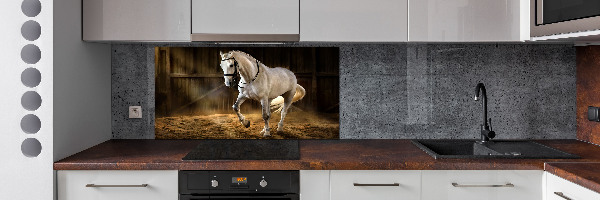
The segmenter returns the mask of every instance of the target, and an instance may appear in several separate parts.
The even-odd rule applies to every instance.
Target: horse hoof
[[[278,133],[280,133],[284,131],[283,127],[278,127],[277,130]]]
[[[270,137],[271,136],[270,131],[266,131],[264,128],[260,133],[264,136],[262,137]]]
[[[250,121],[246,120],[245,119],[243,123],[242,121],[242,125],[246,128],[249,128],[250,126]]]

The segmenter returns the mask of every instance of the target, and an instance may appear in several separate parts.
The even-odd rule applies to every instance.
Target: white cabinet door
[[[530,31],[529,1],[525,0],[413,0],[409,2],[409,41],[457,42],[466,41],[521,41],[530,39]]]
[[[600,199],[600,194],[578,185],[574,183],[561,178],[555,175],[545,172],[546,179],[545,200],[563,200],[567,199],[576,200],[590,200],[594,199],[595,200]]]
[[[329,188],[330,182],[329,178],[330,178],[330,170],[300,170],[300,200],[329,200],[330,198]]]
[[[372,0],[368,1],[360,0],[301,0],[300,41],[330,41],[353,42],[400,42],[407,41],[408,32],[407,28],[408,20],[407,0]]]
[[[220,0],[192,0],[192,40],[197,41],[211,41],[215,40],[228,41],[242,41],[269,40],[284,35],[292,35],[297,42],[299,32],[300,4],[300,0],[230,0],[226,1]],[[260,35],[265,36],[261,38]]]
[[[393,200],[397,199],[408,200],[416,200],[420,199],[421,178],[421,171],[395,171],[375,170],[377,171],[365,170],[358,171],[332,170],[331,175],[330,186],[331,200]]]
[[[423,171],[422,176],[422,200],[488,200],[513,199],[542,200],[542,179],[543,171],[531,170],[442,170],[433,170],[429,171]]]
[[[190,0],[87,0],[83,0],[83,40],[90,41],[189,41],[191,32],[190,24],[191,16]]]
[[[178,200],[178,172],[175,170],[147,170],[143,171],[133,170],[115,170],[111,171],[101,170],[66,170],[57,172],[57,190],[58,200],[129,200],[133,199],[156,200]],[[94,183],[95,187],[87,186]],[[143,184],[148,184],[144,187],[139,187]]]

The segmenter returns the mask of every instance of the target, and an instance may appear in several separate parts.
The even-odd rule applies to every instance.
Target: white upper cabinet
[[[336,42],[471,42],[521,41],[530,40],[530,2],[526,0],[330,0],[145,0],[83,0],[83,40],[88,41],[277,41]]]
[[[83,0],[83,40],[88,41],[190,41],[190,22],[191,18],[190,13],[190,0]]]
[[[522,41],[530,39],[530,6],[528,0],[411,0],[409,3],[409,41],[423,42],[464,42],[497,41]]]
[[[300,7],[300,41],[328,41],[351,42],[403,42],[407,41],[408,31],[407,32],[408,24],[408,0],[372,0],[368,1],[362,0],[302,0]]]
[[[230,0],[226,1],[220,0],[192,0],[192,41],[298,41],[299,37],[300,23],[300,0]]]

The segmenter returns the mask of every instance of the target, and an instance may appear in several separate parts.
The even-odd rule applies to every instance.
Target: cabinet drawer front
[[[397,199],[416,200],[420,199],[421,172],[419,171],[361,171],[344,171],[332,170],[330,184],[331,192],[331,200],[362,200],[369,199],[386,200]]]
[[[330,184],[330,170],[300,170],[300,200],[329,200],[330,196],[330,192],[329,188]]]
[[[542,179],[543,171],[529,170],[465,170],[461,171],[457,170],[447,170],[441,171],[433,170],[431,171],[423,171],[422,178],[423,183],[422,194],[424,200],[471,200],[469,199],[478,200],[517,199],[542,200]]]
[[[600,194],[588,189],[574,183],[561,178],[555,175],[546,172],[546,189],[545,194],[546,196],[545,200],[564,200],[568,198],[576,200],[600,199]]]
[[[299,0],[230,0],[226,1],[220,0],[192,0],[192,33],[219,34],[299,34],[299,4]]]
[[[80,200],[84,199],[91,200],[128,200],[133,199],[156,200],[178,200],[178,192],[177,171],[173,170],[149,171],[120,170],[114,171],[69,170],[67,171],[57,171],[57,187],[59,200]],[[147,184],[144,188],[143,184]]]

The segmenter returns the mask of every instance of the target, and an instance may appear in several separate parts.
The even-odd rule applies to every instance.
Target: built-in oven
[[[531,33],[532,37],[536,37],[553,35],[574,33],[588,31],[600,30],[600,0],[531,0]]]
[[[299,200],[299,171],[179,171],[179,200],[199,200],[212,199],[229,200],[252,199],[287,200]]]

